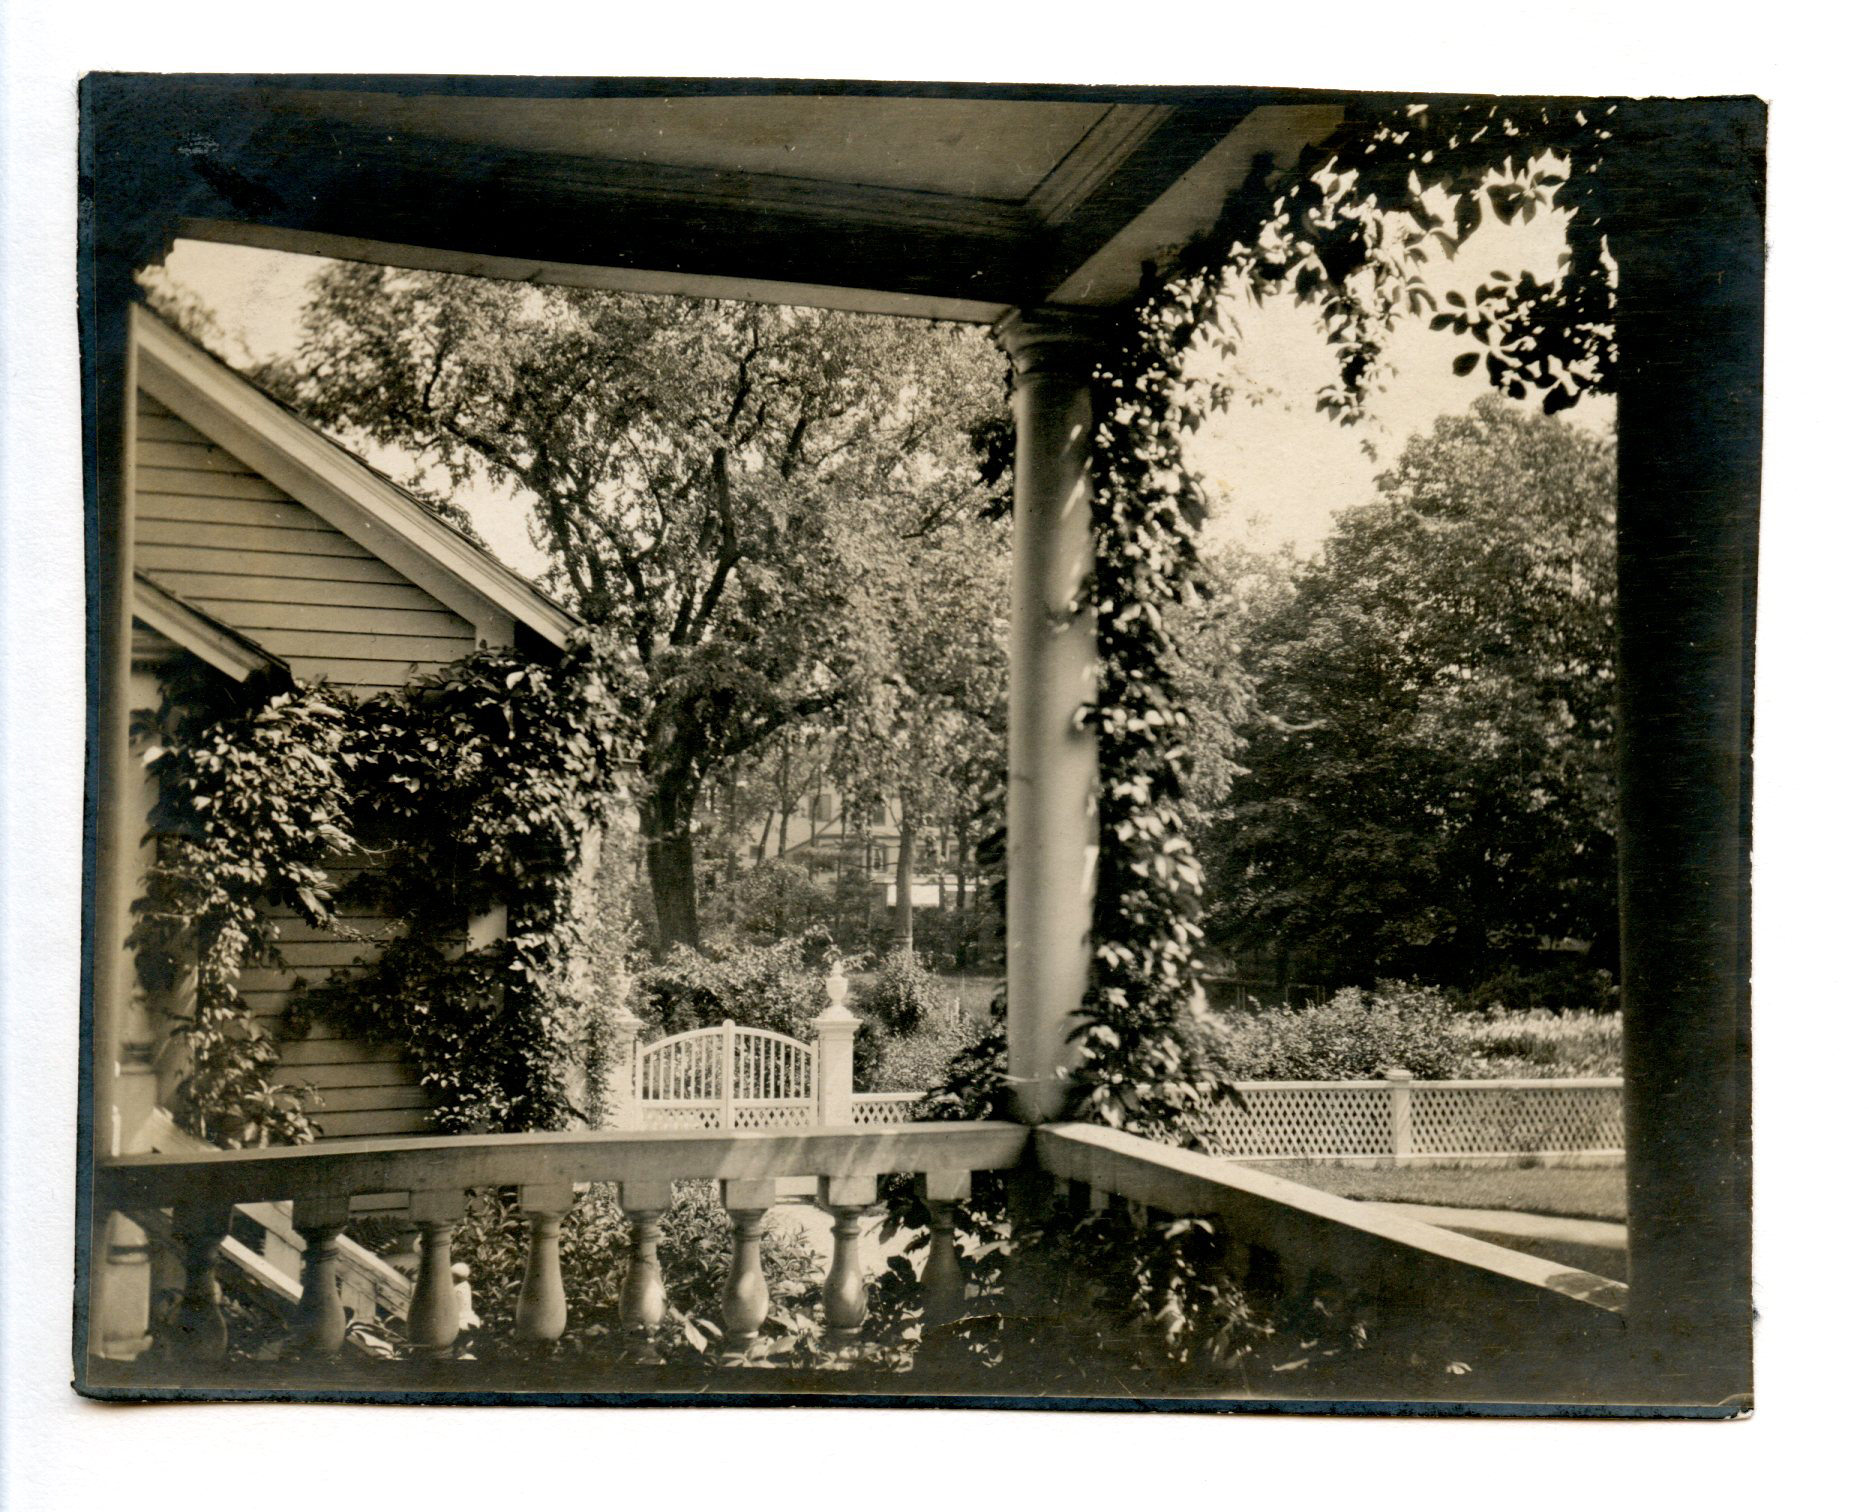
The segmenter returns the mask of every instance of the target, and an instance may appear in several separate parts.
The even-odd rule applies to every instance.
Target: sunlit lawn
[[[1265,1172],[1353,1199],[1504,1210],[1619,1222],[1626,1219],[1625,1171],[1620,1167],[1496,1167],[1474,1168],[1426,1167],[1357,1167],[1288,1161],[1263,1163]]]

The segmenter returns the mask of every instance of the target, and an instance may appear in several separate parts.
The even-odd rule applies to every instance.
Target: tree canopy
[[[1511,960],[1548,938],[1581,940],[1613,953],[1616,921],[1614,834],[1614,456],[1612,444],[1489,397],[1411,440],[1369,504],[1342,512],[1319,560],[1295,570],[1289,593],[1249,624],[1242,652],[1258,696],[1233,756],[1242,770],[1210,832],[1209,932],[1229,945],[1295,952],[1326,979],[1418,974],[1453,984]]]
[[[662,942],[696,939],[692,826],[697,795],[717,766],[788,727],[869,696],[894,670],[892,582],[875,563],[977,517],[987,498],[968,430],[1000,403],[1000,361],[978,334],[878,317],[512,284],[337,263],[317,278],[298,351],[258,376],[319,424],[400,449],[456,487],[477,476],[513,487],[530,503],[533,538],[551,561],[551,581],[589,622],[617,628],[634,648],[648,679],[639,803]]]

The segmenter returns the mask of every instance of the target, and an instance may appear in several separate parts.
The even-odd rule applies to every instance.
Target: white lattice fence
[[[1415,1083],[1410,1092],[1413,1153],[1419,1156],[1558,1154],[1611,1154],[1621,1152],[1623,1141],[1621,1084],[1618,1078],[1476,1082]]]
[[[1617,1078],[1418,1082],[1399,1072],[1382,1081],[1327,1083],[1259,1083],[1243,1085],[1240,1100],[1215,1098],[1186,1124],[1210,1152],[1228,1158],[1262,1160],[1339,1160],[1500,1159],[1522,1157],[1613,1157],[1622,1149],[1622,1091]]]
[[[1199,1132],[1211,1153],[1240,1158],[1279,1159],[1375,1157],[1393,1153],[1390,1088],[1386,1082],[1361,1083],[1263,1083],[1247,1086],[1239,1103],[1217,1098],[1191,1122],[1191,1132]]]
[[[858,1125],[881,1125],[912,1123],[914,1107],[928,1094],[912,1091],[906,1092],[855,1094],[852,1099],[852,1121]]]

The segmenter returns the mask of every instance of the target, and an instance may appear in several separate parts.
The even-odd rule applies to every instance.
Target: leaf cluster
[[[273,1082],[279,1052],[238,991],[241,973],[259,965],[283,970],[278,921],[285,912],[342,937],[344,909],[367,904],[403,925],[378,956],[300,991],[288,1007],[286,1032],[302,1032],[314,1020],[407,1050],[435,1098],[444,1129],[552,1127],[571,1114],[563,1089],[572,1063],[590,1061],[594,1031],[567,980],[577,941],[571,890],[585,839],[622,779],[636,717],[636,673],[601,637],[581,637],[549,668],[509,650],[485,650],[365,703],[327,688],[289,688],[243,708],[177,683],[143,726],[160,799],[150,817],[156,846],[130,940],[143,990],[179,1002],[170,1043],[186,1068],[173,1101],[194,1133],[223,1142],[305,1141],[315,1133],[304,1094]],[[468,918],[498,903],[510,909],[506,937],[476,951],[461,949]]]

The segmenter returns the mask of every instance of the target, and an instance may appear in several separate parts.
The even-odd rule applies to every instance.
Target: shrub
[[[1455,1036],[1466,1058],[1462,1075],[1499,1078],[1524,1077],[1611,1076],[1621,1074],[1621,1014],[1529,1010],[1510,1012],[1496,1007],[1482,1015],[1464,1016],[1455,1021]]]
[[[1404,1069],[1421,1078],[1445,1078],[1459,1073],[1463,1050],[1450,1004],[1438,989],[1383,981],[1373,990],[1347,987],[1316,1008],[1278,1010],[1250,1019],[1209,1019],[1203,1030],[1207,1050],[1232,1078],[1243,1080],[1350,1080],[1375,1078],[1390,1068]]]
[[[880,1040],[877,1057],[866,1079],[859,1065],[858,1088],[864,1091],[924,1091],[941,1085],[952,1060],[979,1032],[977,1025],[958,1022],[944,1012],[928,1022],[915,1035]]]
[[[913,952],[900,949],[882,958],[873,974],[859,989],[854,1009],[896,1036],[914,1035],[925,1022],[932,1022],[941,1012],[943,1005],[940,981]]]
[[[798,863],[765,859],[746,868],[730,882],[717,887],[703,902],[702,925],[709,938],[736,939],[751,944],[771,944],[800,933],[816,930],[832,933],[838,921],[837,900],[830,889],[819,884]]]
[[[822,966],[807,958],[807,940],[789,939],[769,945],[742,945],[712,956],[679,945],[646,973],[643,981],[647,1040],[732,1020],[739,1025],[766,1029],[806,1041],[812,1037],[811,1020],[828,1006]]]

